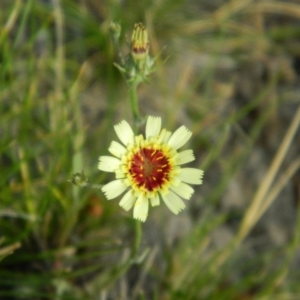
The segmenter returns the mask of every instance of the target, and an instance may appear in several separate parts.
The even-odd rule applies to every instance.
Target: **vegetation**
[[[29,0],[2,0],[0,6],[0,183],[0,299],[176,299],[240,300],[245,299],[298,299],[300,292],[299,212],[300,186],[299,128],[300,118],[299,86],[300,74],[300,4],[296,1],[260,1],[242,0],[220,1],[199,1],[167,0],[163,1]],[[185,210],[176,216],[163,205],[152,208],[140,231],[130,212],[122,211],[118,200],[107,201],[98,186],[108,182],[114,177],[97,169],[99,155],[107,155],[110,142],[117,139],[112,126],[124,119],[134,124],[128,86],[114,62],[120,63],[109,28],[112,20],[121,24],[120,50],[125,56],[130,50],[130,36],[135,23],[143,21],[149,32],[151,57],[155,57],[155,71],[137,89],[139,110],[142,116],[152,115],[162,117],[163,127],[173,131],[183,124],[194,133],[187,148],[195,151],[196,160],[189,166],[205,170],[203,184],[196,189]],[[71,185],[72,174],[83,172],[95,186],[91,188]],[[144,132],[144,124],[140,124],[140,133]]]

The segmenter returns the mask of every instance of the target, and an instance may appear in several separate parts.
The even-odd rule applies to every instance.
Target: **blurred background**
[[[0,299],[80,299],[210,299],[214,300],[279,299],[300,299],[300,249],[299,245],[300,157],[300,1],[210,0],[147,0],[137,1],[106,0],[1,0],[0,9]],[[112,20],[121,24],[121,50],[124,55],[129,53],[131,32],[135,23],[143,21],[149,32],[151,57],[157,56],[155,72],[138,89],[139,105],[142,115],[162,116],[163,127],[171,131],[184,124],[194,133],[187,148],[195,151],[196,160],[188,165],[205,170],[203,185],[197,187],[185,210],[176,217],[163,205],[151,209],[147,220],[142,226],[142,241],[135,260],[129,256],[136,236],[132,211],[126,213],[118,205],[119,199],[107,201],[100,189],[78,188],[69,183],[73,173],[84,171],[90,182],[102,185],[114,176],[98,171],[98,156],[107,154],[111,140],[118,140],[112,126],[124,119],[132,123],[128,86],[113,63],[119,61],[108,29]]]

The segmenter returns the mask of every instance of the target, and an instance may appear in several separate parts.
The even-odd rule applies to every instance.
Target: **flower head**
[[[129,124],[124,120],[115,126],[116,133],[122,143],[123,144],[113,141],[109,148],[109,152],[115,157],[109,156],[100,156],[99,161],[98,168],[103,171],[115,173],[116,179],[103,186],[102,190],[108,200],[115,198],[125,192],[120,202],[120,206],[127,211],[134,207],[133,215],[135,219],[145,221],[148,215],[149,201],[153,207],[159,205],[162,200],[174,214],[177,214],[186,207],[181,198],[189,200],[195,190],[188,184],[202,184],[203,171],[195,168],[182,168],[181,165],[193,161],[194,157],[192,150],[177,151],[190,139],[192,134],[185,126],[181,126],[173,134],[165,129],[161,129],[161,118],[157,117],[149,116],[146,125],[146,137],[139,135],[135,136],[133,131]]]

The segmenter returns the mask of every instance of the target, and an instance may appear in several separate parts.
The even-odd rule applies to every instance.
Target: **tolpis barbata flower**
[[[185,126],[181,126],[173,134],[165,129],[161,129],[161,118],[157,117],[149,116],[146,125],[146,137],[139,135],[135,136],[133,131],[129,124],[123,120],[114,127],[117,135],[122,144],[115,141],[112,142],[109,148],[109,152],[115,156],[100,156],[98,167],[101,171],[114,172],[116,179],[103,186],[102,190],[108,200],[115,198],[124,193],[119,205],[127,211],[134,207],[133,212],[133,217],[144,222],[147,218],[150,202],[152,206],[158,206],[162,200],[174,214],[177,214],[186,207],[182,199],[189,200],[194,192],[190,184],[200,185],[202,182],[203,171],[195,168],[183,168],[182,165],[195,160],[192,150],[188,150],[178,151],[190,138],[192,134]]]

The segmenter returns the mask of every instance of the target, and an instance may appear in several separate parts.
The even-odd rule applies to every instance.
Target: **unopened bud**
[[[120,24],[115,22],[111,22],[109,28],[110,31],[114,39],[117,41],[119,40],[121,33],[121,28]]]
[[[75,185],[81,187],[86,186],[88,181],[88,180],[83,171],[81,173],[77,173],[73,174],[71,182]]]
[[[139,64],[139,63],[147,60],[149,49],[149,44],[148,33],[146,28],[142,23],[139,23],[135,24],[134,29],[132,34],[131,45],[131,54],[135,62]]]

